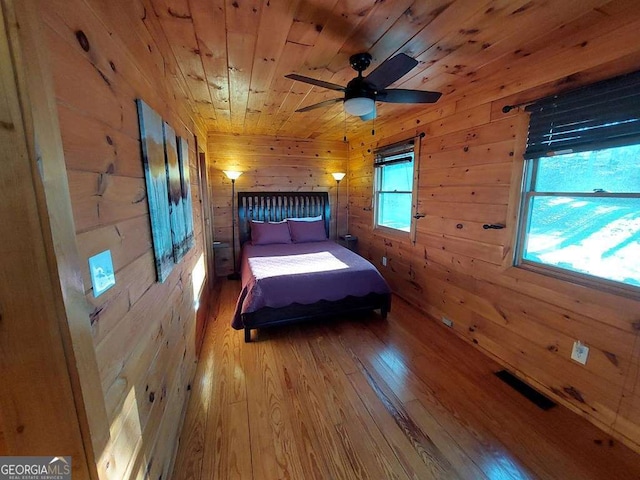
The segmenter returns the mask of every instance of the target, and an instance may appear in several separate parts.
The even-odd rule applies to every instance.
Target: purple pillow
[[[270,223],[259,222],[251,221],[251,240],[253,245],[284,244],[291,243],[291,238],[288,226],[286,222]]]
[[[288,220],[288,224],[291,238],[294,243],[300,243],[322,241],[328,240],[327,238],[324,221],[296,221]]]

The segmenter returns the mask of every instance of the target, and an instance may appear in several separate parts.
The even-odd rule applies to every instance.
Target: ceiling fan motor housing
[[[345,101],[354,98],[369,98],[375,100],[377,92],[370,85],[363,77],[357,77],[348,82],[345,91]]]

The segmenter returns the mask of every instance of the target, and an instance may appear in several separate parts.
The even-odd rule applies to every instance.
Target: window
[[[524,192],[516,260],[517,264],[583,283],[598,285],[610,284],[637,292],[640,285],[640,71],[535,103],[527,108],[531,115],[525,160]]]
[[[413,180],[414,174],[414,140],[391,145],[380,149],[375,152],[375,189],[374,193],[375,201],[375,226],[410,232],[412,221]]]

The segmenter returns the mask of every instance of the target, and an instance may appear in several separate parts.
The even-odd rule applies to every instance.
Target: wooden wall
[[[25,59],[21,33],[31,28],[25,18],[18,18],[14,1],[0,2],[0,136],[0,190],[2,194],[0,205],[0,356],[0,456],[67,455],[73,457],[72,478],[88,479],[90,468],[83,439],[83,428],[77,406],[66,341],[69,329],[66,321],[62,295],[55,266],[53,238],[50,229],[46,202],[43,197],[43,180],[47,175],[35,168],[37,160],[31,107],[26,80],[29,60]]]
[[[360,252],[376,264],[398,294],[432,315],[436,323],[444,316],[454,321],[453,331],[537,387],[640,452],[640,392],[637,387],[640,367],[640,302],[591,289],[513,267],[512,261],[528,116],[517,109],[505,115],[501,107],[640,68],[640,46],[636,43],[636,52],[616,59],[614,45],[609,46],[607,63],[594,64],[594,57],[575,53],[575,48],[602,48],[594,31],[608,32],[601,24],[597,29],[582,29],[569,43],[550,45],[534,58],[514,59],[505,80],[516,77],[515,70],[545,73],[528,76],[526,82],[506,83],[502,90],[483,91],[480,83],[472,90],[445,95],[436,107],[399,118],[381,118],[374,138],[366,126],[350,144],[349,174],[349,229],[359,237]],[[377,146],[412,136],[418,132],[427,133],[421,144],[417,211],[427,216],[417,222],[417,240],[414,245],[406,236],[386,235],[372,229],[371,199],[373,188],[372,150]],[[569,359],[574,340],[581,340],[591,348],[588,362],[585,367]],[[504,230],[483,230],[484,223],[505,223]],[[381,256],[389,257],[387,268],[381,265]],[[632,38],[618,38],[619,42],[633,42]]]
[[[226,245],[222,248],[216,248],[216,273],[221,274],[228,274],[233,270],[231,242],[231,181],[224,175],[223,170],[238,170],[244,172],[236,182],[236,191],[329,191],[332,214],[331,234],[334,239],[336,225],[335,221],[336,183],[331,172],[347,172],[348,144],[339,141],[305,140],[263,136],[240,136],[210,133],[208,137],[209,168],[209,179],[213,193],[212,202],[214,213],[214,238]],[[340,208],[338,225],[341,235],[347,232],[347,183],[346,178],[340,182]]]
[[[161,31],[158,17],[146,14],[146,1],[48,0],[39,2],[46,48],[51,66],[75,227],[75,234],[87,304],[86,321],[91,323],[93,348],[101,386],[100,405],[87,405],[87,411],[103,408],[108,419],[107,432],[91,431],[98,474],[103,479],[148,478],[168,478],[195,364],[195,315],[191,276],[193,268],[203,252],[195,135],[204,146],[206,137],[194,114],[186,106],[186,99],[190,94]],[[189,145],[196,245],[174,269],[164,284],[157,283],[140,146],[135,98],[142,98],[166,120]],[[106,249],[111,249],[117,284],[101,296],[94,298],[88,271],[87,258]],[[95,439],[103,437],[106,441],[96,444]]]

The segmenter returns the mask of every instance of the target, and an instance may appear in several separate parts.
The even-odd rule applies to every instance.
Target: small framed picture
[[[115,277],[110,250],[107,250],[90,257],[88,261],[91,275],[94,297],[97,297],[113,286],[114,286],[116,282]]]

